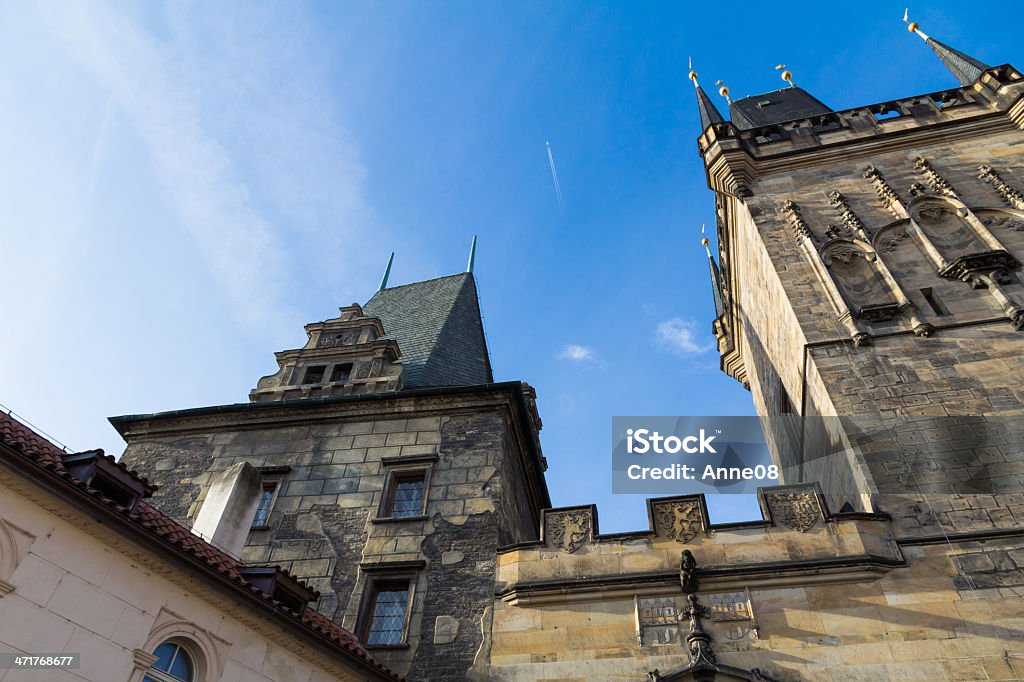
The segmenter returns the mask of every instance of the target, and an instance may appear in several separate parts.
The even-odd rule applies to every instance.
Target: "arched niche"
[[[927,196],[915,200],[907,209],[913,223],[919,228],[922,235],[935,250],[945,263],[949,263],[964,255],[989,251],[994,248],[979,233],[978,226],[970,221],[970,211],[963,205],[947,197],[935,196]]]
[[[972,210],[978,219],[1005,247],[1008,251],[1019,259],[1024,252],[1024,211],[1000,208],[981,208]]]
[[[874,322],[892,319],[898,313],[899,303],[882,273],[877,255],[868,244],[859,240],[836,239],[826,245],[822,251],[822,258],[832,278],[854,316],[868,322]]]

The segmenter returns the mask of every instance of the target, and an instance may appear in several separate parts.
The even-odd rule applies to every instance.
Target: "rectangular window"
[[[387,500],[383,516],[390,517],[413,517],[423,515],[423,502],[425,482],[425,472],[398,473],[393,474]]]
[[[949,314],[938,298],[931,287],[921,289],[922,294],[936,316],[943,316]]]
[[[311,366],[306,369],[303,384],[318,384],[322,383],[325,374],[326,366]]]
[[[352,363],[337,364],[333,367],[330,379],[330,383],[347,383],[349,379],[353,367]]]
[[[404,641],[406,618],[408,609],[410,586],[408,581],[388,581],[374,584],[372,594],[372,610],[367,622],[365,637],[366,645],[373,646],[401,645]]]
[[[270,513],[275,499],[279,483],[276,481],[268,481],[263,484],[259,502],[252,524],[252,528],[266,528],[269,524]]]

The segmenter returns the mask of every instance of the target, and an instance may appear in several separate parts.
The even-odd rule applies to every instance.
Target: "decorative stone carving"
[[[639,646],[664,646],[680,643],[679,618],[680,614],[675,597],[637,597],[635,605],[636,611],[636,621],[638,626],[637,641]]]
[[[956,197],[956,193],[952,186],[938,173],[927,159],[919,156],[915,162],[915,169],[924,174],[927,182],[934,193],[952,197]]]
[[[1021,263],[1010,254],[1002,250],[996,250],[983,253],[978,253],[960,257],[938,272],[943,278],[970,281],[974,273],[999,270],[1015,270],[1021,267]]]
[[[1007,184],[994,169],[987,165],[979,165],[979,179],[993,186],[1007,204],[1018,209],[1024,209],[1024,193]]]
[[[809,490],[803,491],[790,491],[768,492],[764,496],[773,522],[784,527],[801,532],[805,532],[814,526],[821,517],[821,510],[816,493]]]
[[[708,595],[710,606],[710,619],[717,624],[717,631],[724,632],[726,638],[734,641],[743,639],[750,633],[756,639],[758,635],[758,628],[754,614],[751,596],[749,588],[740,591]]]
[[[697,499],[653,503],[652,507],[656,534],[681,543],[686,543],[692,540],[704,527],[701,509]]]
[[[687,549],[682,552],[680,566],[680,581],[684,593],[691,594],[697,591],[698,587],[697,566],[696,560],[691,551]]]
[[[690,593],[687,598],[688,604],[683,613],[689,620],[690,624],[689,633],[686,638],[691,658],[691,666],[703,664],[716,665],[716,657],[711,645],[711,637],[704,630],[701,623],[701,618],[709,615],[709,609],[698,601],[696,594]]]
[[[870,165],[865,168],[863,176],[871,182],[877,194],[885,207],[891,212],[898,217],[902,217],[894,205],[900,203],[899,196],[891,186],[885,181],[884,177],[879,170],[872,165]]]
[[[790,200],[786,200],[782,205],[781,210],[787,217],[790,222],[794,237],[798,242],[805,238],[814,242],[814,237],[802,215],[799,205]]]
[[[839,213],[846,227],[854,234],[867,238],[869,237],[867,230],[861,220],[857,217],[852,208],[847,200],[839,191],[834,190],[828,193],[829,202]]]
[[[823,262],[830,267],[834,261],[838,261],[849,266],[855,257],[860,257],[869,262],[874,261],[874,256],[859,249],[851,246],[841,246],[828,250]]]
[[[930,189],[920,182],[915,182],[909,187],[908,193],[913,197],[929,196],[931,193]]]
[[[1007,215],[990,215],[982,219],[982,223],[987,227],[993,228],[1004,229],[1019,232],[1024,232],[1024,221],[1013,216]]]
[[[592,518],[590,512],[586,510],[571,510],[573,511],[551,512],[547,513],[545,518],[546,528],[545,536],[548,546],[572,554],[592,539]]]
[[[895,228],[887,232],[883,238],[878,243],[878,249],[884,253],[892,253],[900,244],[908,239],[909,235],[905,227]]]

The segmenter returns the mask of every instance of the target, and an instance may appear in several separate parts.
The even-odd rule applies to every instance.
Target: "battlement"
[[[704,158],[711,188],[740,196],[748,196],[750,180],[764,172],[778,171],[790,163],[800,165],[800,156],[807,154],[806,163],[818,163],[823,149],[836,147],[853,148],[869,153],[876,149],[880,138],[901,139],[913,144],[938,127],[968,124],[983,124],[991,119],[1024,128],[1024,75],[1009,64],[987,69],[977,82],[969,86],[920,95],[749,129],[741,129],[729,121],[710,124],[698,138],[698,150]]]

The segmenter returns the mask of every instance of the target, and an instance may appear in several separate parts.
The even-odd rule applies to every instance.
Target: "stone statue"
[[[697,563],[691,551],[688,549],[682,551],[680,571],[680,580],[684,593],[689,594],[696,592],[698,588],[697,571]]]

